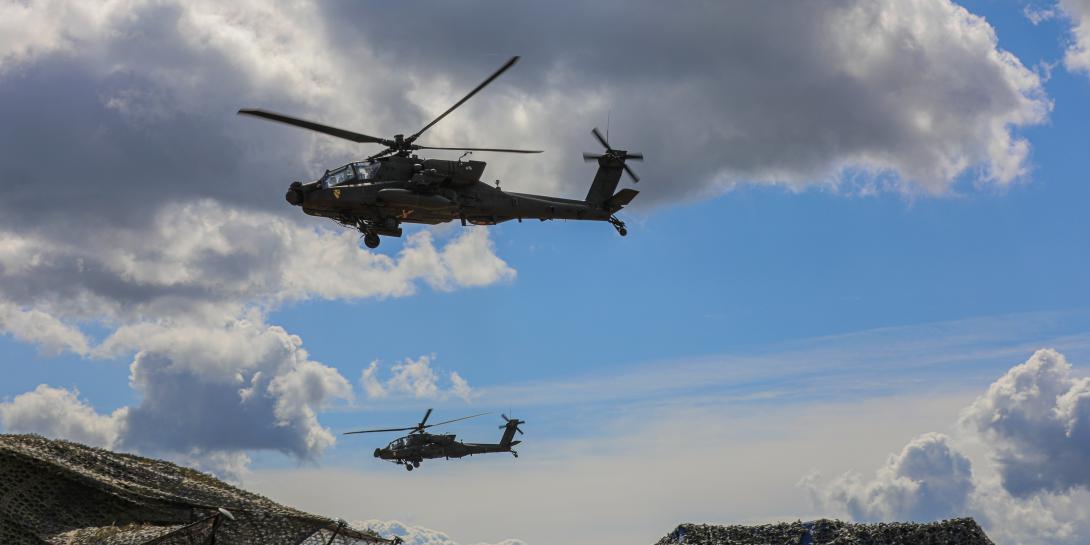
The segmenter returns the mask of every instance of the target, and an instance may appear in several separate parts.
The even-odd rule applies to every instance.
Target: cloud
[[[0,403],[0,423],[3,429],[10,433],[35,433],[101,447],[113,448],[123,430],[127,412],[126,408],[119,409],[108,415],[99,415],[92,406],[79,398],[79,390],[49,387],[43,384],[34,390],[17,396],[9,402]]]
[[[1049,21],[1057,17],[1058,13],[1058,10],[1054,8],[1044,8],[1028,4],[1024,6],[1023,11],[1024,16],[1035,26],[1047,21]]]
[[[611,114],[616,145],[647,152],[640,204],[715,195],[740,183],[779,183],[794,188],[864,184],[913,192],[944,194],[962,177],[1003,188],[1026,174],[1030,147],[1016,130],[1043,122],[1051,106],[1038,77],[999,45],[994,29],[982,18],[947,0],[913,0],[881,3],[851,1],[781,5],[736,1],[684,6],[606,2],[593,5],[553,4],[497,11],[484,4],[435,7],[419,33],[407,37],[384,24],[410,15],[406,6],[326,5],[334,20],[359,20],[365,30],[346,39],[367,50],[380,43],[398,51],[399,69],[422,74],[408,96],[425,112],[440,111],[498,62],[496,51],[518,51],[525,61],[498,86],[465,106],[461,124],[452,119],[430,131],[428,139],[446,144],[495,140],[540,144],[551,152],[547,159],[490,158],[489,169],[513,187],[528,188],[527,176],[537,185],[580,196],[592,171],[571,159],[593,144],[586,132]],[[498,31],[484,39],[466,40],[484,22]],[[421,126],[428,118],[426,112],[405,126]],[[435,53],[458,50],[457,60]],[[451,62],[467,68],[451,72]]]
[[[0,422],[9,432],[31,432],[103,446],[169,457],[237,478],[250,461],[245,451],[278,450],[303,461],[315,458],[334,443],[334,435],[317,421],[318,412],[337,400],[350,400],[353,395],[351,385],[337,370],[309,359],[300,339],[279,327],[266,325],[253,318],[233,320],[217,328],[202,324],[143,324],[123,327],[115,336],[141,335],[130,369],[130,384],[141,400],[136,404],[103,416],[78,398],[78,392],[43,385],[0,406]]]
[[[666,202],[717,194],[741,182],[778,183],[796,187],[865,183],[942,194],[961,177],[1005,187],[1026,173],[1029,147],[1017,129],[1043,122],[1051,106],[1036,75],[999,45],[992,26],[949,0],[918,0],[877,4],[859,0],[786,6],[738,1],[670,8],[649,2],[636,8],[611,2],[586,6],[575,3],[496,10],[487,5],[437,6],[410,38],[385,24],[412,15],[409,7],[342,4],[270,6],[257,2],[157,2],[129,0],[76,8],[59,1],[0,7],[0,113],[7,123],[0,133],[0,168],[15,180],[0,204],[0,223],[46,229],[54,236],[111,223],[139,228],[164,205],[209,197],[231,207],[285,211],[281,188],[295,178],[308,178],[371,149],[232,115],[242,105],[288,111],[336,125],[386,135],[417,129],[463,94],[503,60],[498,50],[524,53],[524,63],[426,135],[431,144],[489,145],[521,141],[550,151],[539,158],[489,156],[488,179],[502,178],[507,187],[584,195],[594,170],[578,160],[578,153],[593,143],[586,131],[612,111],[617,144],[644,151],[652,159],[640,167],[646,178],[672,182],[644,184],[640,202]],[[359,32],[327,32],[348,19]],[[483,19],[503,32],[476,33]]]
[[[146,339],[130,366],[130,384],[142,400],[128,411],[125,433],[120,438],[121,446],[147,452],[174,452],[187,453],[224,451],[279,450],[300,459],[312,459],[334,443],[334,436],[317,422],[317,411],[336,400],[349,400],[352,395],[350,384],[336,370],[309,359],[300,339],[275,326],[269,326],[250,320],[237,320],[219,329],[200,326],[141,328]]]
[[[946,436],[935,433],[927,433],[919,436],[907,444],[900,453],[889,457],[885,466],[878,470],[874,479],[868,480],[856,473],[845,474],[827,485],[820,485],[816,475],[807,476],[801,484],[809,491],[817,506],[843,506],[854,520],[865,521],[896,520],[927,521],[964,515],[969,496],[974,489],[970,460],[950,447]]]
[[[64,317],[120,321],[206,313],[238,313],[247,306],[273,307],[280,303],[312,299],[352,299],[397,297],[415,294],[419,282],[443,290],[480,286],[511,279],[516,272],[494,254],[485,228],[469,228],[438,249],[430,232],[422,231],[409,236],[400,252],[393,257],[360,249],[357,234],[302,226],[271,213],[231,209],[208,199],[195,202],[165,207],[150,225],[138,231],[108,228],[58,239],[0,230],[0,297]]]
[[[1073,24],[1072,33],[1073,42],[1066,51],[1064,59],[1065,65],[1069,70],[1090,74],[1090,0],[1060,0],[1059,6]]]
[[[69,351],[79,355],[88,355],[91,344],[87,337],[76,327],[70,325],[41,310],[33,309],[24,310],[0,301],[0,331],[6,332],[19,340],[37,345],[46,354],[55,355],[65,351]]]
[[[923,434],[910,442],[898,455],[893,455],[871,480],[852,472],[824,485],[816,474],[807,475],[801,483],[819,510],[867,521],[904,519],[927,520],[968,515],[978,517],[987,532],[999,543],[1073,544],[1082,542],[1090,526],[1090,486],[1086,471],[1090,449],[1087,421],[1090,416],[1090,378],[1077,378],[1063,355],[1052,349],[1042,349],[992,383],[986,393],[962,410],[956,439],[961,445],[976,446],[982,457],[975,466],[967,455],[952,447],[950,437],[934,433]]]
[[[507,455],[477,456],[460,460],[425,462],[420,469],[428,479],[404,479],[405,471],[377,459],[364,463],[355,457],[319,468],[288,469],[258,468],[247,482],[257,492],[315,512],[342,512],[345,518],[393,520],[439,528],[460,542],[493,542],[514,536],[530,543],[612,544],[653,543],[682,521],[719,523],[766,520],[775,516],[795,520],[812,512],[794,484],[812,466],[866,463],[885,441],[899,441],[923,431],[963,406],[967,398],[931,398],[906,415],[902,397],[797,405],[781,403],[745,402],[705,404],[683,395],[671,406],[648,402],[601,410],[561,399],[551,407],[537,411],[516,408],[516,415],[528,421],[518,459]],[[363,486],[385,491],[382,495],[364,497],[351,493]],[[472,440],[495,441],[499,431],[490,426],[483,436],[467,437]],[[474,510],[450,509],[451,505],[474,505]],[[313,489],[330,490],[326,495],[304,494]],[[899,426],[888,426],[890,418],[897,419]]]
[[[88,241],[77,234],[66,240],[0,231],[0,302],[0,326],[14,336],[54,352],[65,350],[98,358],[132,358],[130,384],[142,400],[125,415],[115,444],[123,448],[181,457],[203,466],[236,474],[246,461],[245,450],[277,450],[304,460],[314,458],[335,442],[330,432],[318,423],[317,415],[330,401],[351,399],[352,385],[336,369],[308,359],[301,340],[281,328],[264,324],[265,311],[291,302],[312,299],[359,299],[409,296],[423,284],[445,291],[510,279],[515,272],[492,253],[486,229],[468,229],[438,248],[428,231],[412,234],[393,257],[360,249],[356,234],[306,227],[267,212],[231,209],[210,200],[166,206],[150,225],[138,233],[124,228],[105,228]],[[94,345],[77,325],[90,323],[106,327],[106,338]],[[396,379],[391,387],[427,387],[406,377]],[[447,259],[448,254],[462,255],[473,248],[475,259]],[[450,395],[469,396],[468,384]]]
[[[962,415],[962,422],[984,436],[995,449],[994,455],[1000,467],[1004,488],[1015,496],[1024,497],[1037,492],[1064,492],[1076,487],[1090,487],[1090,379],[1074,377],[1071,366],[1061,353],[1047,349],[1038,351],[1024,363],[1013,368],[990,386],[986,394],[977,399]]]
[[[360,155],[360,148],[299,132],[277,130],[233,115],[243,105],[316,113],[351,126],[385,119],[387,108],[358,102],[357,96],[381,97],[407,80],[384,73],[369,51],[338,49],[339,40],[325,32],[323,14],[310,5],[270,7],[260,2],[170,2],[122,0],[82,6],[50,1],[0,5],[0,135],[0,167],[8,181],[0,208],[0,330],[52,353],[67,351],[94,358],[131,359],[130,385],[141,398],[127,413],[115,442],[125,448],[171,453],[223,467],[241,467],[249,449],[273,449],[307,460],[318,455],[334,441],[316,417],[325,405],[351,397],[351,383],[332,367],[308,359],[297,336],[265,322],[267,311],[310,298],[351,300],[410,296],[423,287],[445,291],[514,279],[515,271],[496,255],[487,230],[471,228],[440,242],[430,231],[411,232],[396,255],[360,250],[357,234],[301,217],[281,200],[284,185]]]
[[[350,523],[353,527],[370,529],[385,537],[397,536],[401,538],[406,545],[457,545],[459,543],[446,534],[420,526],[408,525],[395,520],[384,521],[380,520],[364,520]],[[492,545],[526,545],[523,541],[516,539],[507,539],[496,543]],[[474,545],[489,545],[484,543],[478,543]]]
[[[378,399],[386,398],[392,395],[406,395],[421,399],[441,400],[453,396],[469,402],[474,394],[467,381],[456,372],[449,373],[450,387],[446,389],[440,388],[438,375],[431,365],[436,356],[424,355],[415,360],[408,358],[391,366],[391,376],[383,382],[378,376],[379,364],[377,360],[373,361],[361,373],[360,383],[369,398]]]

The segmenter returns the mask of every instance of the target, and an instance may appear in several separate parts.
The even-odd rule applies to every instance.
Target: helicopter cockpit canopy
[[[389,443],[387,448],[393,450],[400,449],[406,447],[408,443],[406,438],[402,437],[394,440]]]
[[[320,181],[320,185],[325,188],[330,188],[335,186],[359,183],[366,183],[376,177],[380,168],[380,163],[376,161],[364,162],[351,163],[339,168],[327,172]]]

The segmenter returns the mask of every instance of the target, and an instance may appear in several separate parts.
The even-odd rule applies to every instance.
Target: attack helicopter
[[[423,431],[429,428],[485,415],[490,413],[482,413],[431,424],[426,423],[433,411],[429,407],[420,423],[410,427],[351,431],[343,435],[384,432],[411,431],[408,435],[391,441],[385,448],[376,448],[373,454],[375,458],[392,461],[410,471],[419,467],[423,459],[458,458],[470,455],[499,452],[509,452],[517,458],[519,454],[512,448],[522,442],[514,439],[514,433],[523,434],[519,426],[526,421],[510,418],[501,414],[505,424],[499,426],[504,432],[498,443],[467,443],[456,440],[455,434],[434,434]]]
[[[291,205],[300,207],[308,215],[329,218],[346,227],[359,230],[367,247],[376,248],[380,243],[380,236],[402,236],[401,223],[436,224],[459,220],[461,224],[492,225],[511,220],[536,219],[543,221],[559,219],[608,221],[622,237],[627,235],[626,224],[614,215],[635,198],[639,191],[628,188],[615,192],[623,171],[636,183],[640,179],[625,162],[629,160],[643,160],[642,154],[613,148],[596,127],[590,132],[604,148],[604,154],[583,153],[585,161],[596,161],[599,167],[585,199],[579,200],[504,191],[481,181],[486,162],[464,159],[473,152],[489,152],[531,154],[542,150],[426,146],[415,143],[421,135],[501,75],[519,60],[516,55],[463,98],[418,131],[408,136],[399,133],[392,138],[379,138],[260,109],[241,109],[237,113],[283,123],[359,143],[383,144],[385,149],[363,160],[326,171],[318,180],[306,183],[294,181],[284,197]],[[457,160],[426,159],[414,154],[419,150],[453,150],[466,152]]]

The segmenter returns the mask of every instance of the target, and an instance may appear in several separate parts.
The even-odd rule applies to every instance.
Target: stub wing
[[[626,188],[619,191],[605,202],[607,209],[614,211],[619,210],[627,205],[638,195],[639,191],[630,188]]]

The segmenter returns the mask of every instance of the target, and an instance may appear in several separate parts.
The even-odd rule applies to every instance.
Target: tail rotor
[[[597,127],[592,129],[592,134],[605,149],[605,153],[601,154],[597,154],[584,152],[583,157],[586,162],[597,161],[606,158],[612,161],[619,161],[625,172],[631,177],[634,182],[638,183],[640,179],[638,175],[627,165],[626,160],[643,161],[643,154],[638,152],[629,152],[625,150],[618,150],[612,148],[605,137],[600,132]]]
[[[520,434],[524,434],[524,432],[518,427],[522,424],[527,423],[522,420],[509,418],[505,415],[501,413],[501,417],[506,421],[505,425],[499,426],[499,429],[505,429],[513,425],[513,429]]]

